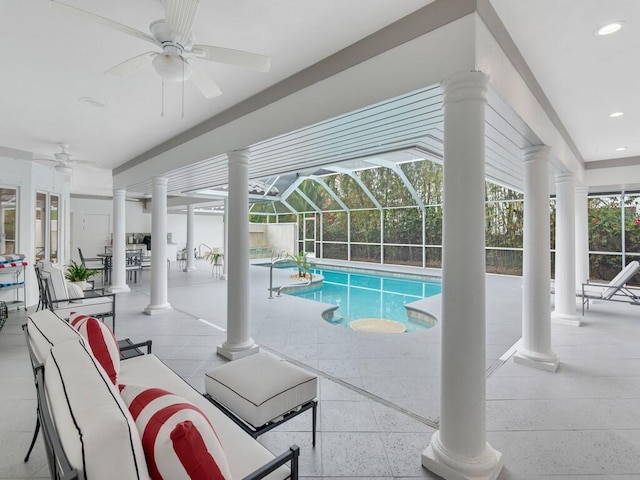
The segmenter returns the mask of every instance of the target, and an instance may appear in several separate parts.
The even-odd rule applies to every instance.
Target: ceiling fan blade
[[[150,65],[151,65],[153,59],[158,53],[150,51],[129,59],[113,67],[105,72],[107,74],[124,77],[128,76]]]
[[[199,0],[165,0],[165,21],[167,26],[171,32],[178,35],[180,41],[186,41],[191,32],[193,23],[199,4]]]
[[[94,162],[89,160],[85,160],[73,159],[68,162],[73,165],[79,164],[94,168],[100,168],[100,166]]]
[[[49,156],[41,154],[35,153],[32,156],[32,160],[36,160],[52,162],[56,162],[58,161],[54,159]]]
[[[201,58],[212,61],[238,66],[263,72],[268,72],[270,68],[270,61],[269,57],[262,55],[245,51],[207,45],[196,44],[192,48],[192,52],[198,54],[204,54]]]
[[[50,0],[50,5],[62,12],[74,14],[88,21],[99,24],[146,41],[157,44],[156,40],[150,35],[128,26],[98,15],[92,13],[54,0]]]
[[[210,99],[221,95],[222,93],[218,86],[214,81],[214,80],[201,70],[193,62],[188,62],[192,68],[192,73],[190,79],[205,98]]]

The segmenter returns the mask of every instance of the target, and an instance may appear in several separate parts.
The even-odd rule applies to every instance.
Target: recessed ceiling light
[[[92,106],[99,108],[103,108],[108,106],[108,104],[104,101],[98,98],[92,97],[80,97],[79,100]]]
[[[626,149],[626,147],[619,147],[614,150],[618,151],[625,151]]]
[[[621,112],[617,111],[619,112],[614,112],[610,114],[609,113],[609,117],[614,118],[620,117],[624,115],[624,112]]]
[[[598,29],[595,33],[600,36],[603,36],[612,34],[620,30],[623,26],[624,22],[620,21],[616,21],[618,22],[613,22],[603,26]]]

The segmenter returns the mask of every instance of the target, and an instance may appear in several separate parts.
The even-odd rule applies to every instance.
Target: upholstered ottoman
[[[317,408],[317,377],[300,368],[263,352],[227,363],[205,374],[206,397],[248,433],[255,438],[269,430],[309,409],[313,409],[312,429],[313,443],[315,447]]]

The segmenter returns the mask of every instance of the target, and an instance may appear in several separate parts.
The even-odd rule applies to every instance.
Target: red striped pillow
[[[114,385],[117,384],[117,377],[119,372],[120,362],[120,354],[117,341],[107,326],[94,317],[74,312],[71,312],[69,320],[70,324],[85,338],[93,355],[103,368]]]
[[[188,400],[162,389],[135,385],[119,385],[121,396],[128,407],[140,434],[150,475],[153,480],[179,480],[183,479],[204,480],[230,480],[231,476],[224,451],[213,427],[202,411]]]

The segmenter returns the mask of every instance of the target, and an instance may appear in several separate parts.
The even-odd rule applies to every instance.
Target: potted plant
[[[72,260],[70,264],[68,265],[66,270],[65,277],[69,282],[78,284],[83,290],[88,287],[87,280],[92,277],[98,274],[100,272],[98,270],[90,269],[83,265],[79,264]]]
[[[295,263],[298,268],[298,272],[297,277],[302,279],[311,278],[310,267],[311,269],[311,264],[308,259],[308,255],[305,251],[301,251],[294,255],[287,253],[287,257],[291,259]]]
[[[204,259],[208,260],[212,265],[220,265],[223,257],[223,253],[219,252],[209,251],[211,252],[207,252],[204,256]]]

